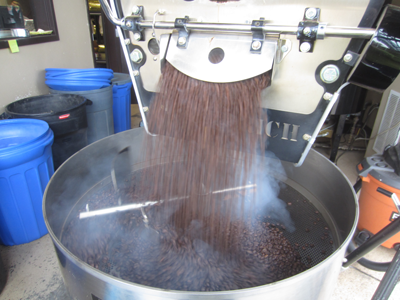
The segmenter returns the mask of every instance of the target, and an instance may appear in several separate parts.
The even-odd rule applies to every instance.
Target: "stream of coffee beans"
[[[142,187],[146,187],[139,191],[144,199],[157,195],[158,200],[180,197],[186,198],[177,211],[170,216],[168,223],[190,239],[192,234],[191,225],[193,221],[199,224],[196,237],[200,234],[202,240],[214,249],[225,253],[232,252],[238,243],[231,227],[234,220],[248,220],[252,218],[255,198],[244,189],[242,194],[248,197],[234,198],[225,193],[215,194],[214,191],[230,188],[244,187],[257,180],[256,154],[263,154],[264,143],[259,133],[260,123],[263,118],[261,106],[261,91],[270,84],[269,72],[244,81],[229,83],[213,83],[196,80],[180,72],[167,62],[163,71],[160,90],[149,109],[149,131],[162,136],[171,137],[171,139],[163,139],[155,143],[146,143],[145,153],[164,161],[155,174],[144,174]],[[166,200],[165,206],[159,211],[160,215],[175,208],[175,202],[170,209],[170,202]],[[148,190],[146,183],[151,179],[154,186]],[[173,161],[180,161],[179,170],[174,170],[178,165]],[[155,140],[149,136],[148,140]]]

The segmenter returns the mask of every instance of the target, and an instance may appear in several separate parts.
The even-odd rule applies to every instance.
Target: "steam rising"
[[[259,121],[264,118],[260,108],[260,91],[269,84],[269,74],[264,74],[244,82],[221,84],[200,82],[181,74],[166,62],[161,89],[149,110],[149,130],[158,133],[159,137],[146,136],[143,145],[143,161],[151,162],[152,166],[131,174],[123,168],[127,158],[120,160],[114,167],[122,173],[118,195],[110,183],[107,188],[90,196],[90,211],[98,211],[119,205],[118,198],[122,199],[121,207],[127,207],[124,211],[111,209],[109,213],[71,221],[65,230],[65,244],[91,265],[115,276],[143,284],[162,288],[203,291],[240,289],[273,282],[304,270],[298,256],[280,230],[270,229],[267,220],[278,224],[290,232],[296,230],[283,201],[278,198],[281,180],[286,177],[279,160],[264,157],[265,137],[258,135]],[[80,241],[71,233],[80,232],[92,237]],[[272,258],[277,244],[282,250],[280,257]],[[142,212],[133,204],[153,203],[145,206]],[[83,206],[79,213],[85,212]]]

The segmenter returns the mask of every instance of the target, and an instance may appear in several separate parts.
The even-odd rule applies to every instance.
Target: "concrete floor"
[[[33,300],[62,299],[68,300],[71,299],[64,285],[53,246],[49,234],[31,243],[10,247],[4,246],[0,246],[0,253],[6,269],[8,273],[8,277],[6,285],[0,296],[0,300],[28,299]],[[333,294],[331,300],[362,300],[371,299],[383,275],[382,273],[369,270],[356,263],[347,269],[341,271]],[[363,153],[359,152],[347,152],[338,160],[338,165],[353,184],[357,177],[355,166],[363,159]],[[387,249],[383,247],[379,247],[369,254],[367,258],[377,261],[390,261],[394,254],[394,250]],[[140,114],[138,115],[137,107],[132,106],[132,127],[138,127],[140,120]],[[389,300],[400,300],[400,285],[397,285]],[[321,152],[326,153],[323,149]]]

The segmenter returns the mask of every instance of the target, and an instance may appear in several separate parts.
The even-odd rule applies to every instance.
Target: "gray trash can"
[[[86,107],[88,127],[87,132],[87,136],[88,144],[92,143],[98,140],[108,136],[114,133],[113,108],[113,93],[112,86],[94,90],[84,91],[61,91],[49,89],[52,94],[73,94],[80,95],[92,101],[94,104]]]

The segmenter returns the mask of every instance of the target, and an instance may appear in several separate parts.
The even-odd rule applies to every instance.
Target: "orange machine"
[[[400,203],[397,195],[400,195],[400,178],[386,162],[382,156],[375,155],[364,159],[358,166],[358,171],[362,182],[362,186],[359,197],[360,215],[358,225],[360,231],[366,230],[375,234],[396,218],[400,217]],[[381,245],[387,248],[393,248],[395,244],[400,243],[400,233],[398,233]]]

